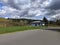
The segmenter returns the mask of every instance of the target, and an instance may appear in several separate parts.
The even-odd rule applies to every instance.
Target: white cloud
[[[48,0],[44,1],[41,5],[41,7],[46,7],[50,6],[50,5],[52,1],[53,0]]]
[[[49,5],[51,1],[52,0],[44,0],[46,1],[40,0],[0,0],[2,2],[5,4],[6,4],[6,5],[2,7],[4,12],[4,15],[11,15],[11,17],[15,18],[19,18],[21,16],[25,17],[23,16],[30,17],[30,16],[33,17],[43,15],[44,15],[49,12],[45,10],[45,7],[49,6]],[[0,13],[3,14],[1,11]]]
[[[52,15],[51,18],[58,19],[60,19],[60,10],[56,10],[55,13],[57,14]]]
[[[9,0],[3,0],[1,1],[7,2]]]
[[[3,15],[7,12],[5,10],[0,10],[0,15]]]

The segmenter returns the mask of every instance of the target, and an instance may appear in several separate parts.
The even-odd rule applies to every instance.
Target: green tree
[[[60,25],[60,20],[57,20],[56,23],[58,25]]]
[[[43,21],[47,27],[48,24],[48,21],[46,17],[44,17],[43,20]]]

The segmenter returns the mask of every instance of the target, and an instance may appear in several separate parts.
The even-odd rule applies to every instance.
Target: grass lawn
[[[13,32],[20,31],[28,30],[37,29],[42,29],[46,27],[44,26],[45,27],[39,26],[38,27],[36,26],[37,27],[32,26],[15,26],[11,27],[0,27],[0,34]]]

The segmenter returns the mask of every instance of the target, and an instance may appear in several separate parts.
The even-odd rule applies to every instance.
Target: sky
[[[45,17],[49,20],[60,19],[60,0],[0,0],[0,17],[11,18],[22,18],[20,17],[25,18],[38,19],[43,19],[43,17]]]

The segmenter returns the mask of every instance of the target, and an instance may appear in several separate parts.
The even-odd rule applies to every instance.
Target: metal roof
[[[30,22],[33,23],[40,23],[42,21],[32,21],[34,22]]]

